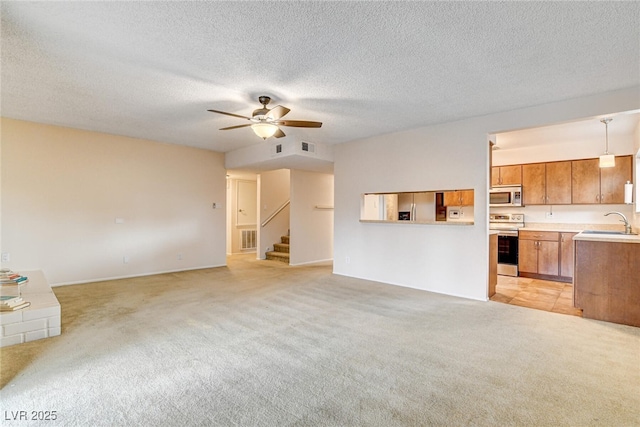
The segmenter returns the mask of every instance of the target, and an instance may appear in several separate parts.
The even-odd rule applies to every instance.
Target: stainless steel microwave
[[[495,186],[489,190],[489,203],[490,207],[519,207],[523,206],[522,193],[522,186]]]

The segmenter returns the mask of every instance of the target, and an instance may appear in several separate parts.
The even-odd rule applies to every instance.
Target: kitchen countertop
[[[376,223],[399,224],[404,224],[427,225],[434,225],[457,226],[465,226],[474,225],[474,221],[438,221],[434,220],[426,221],[394,220],[364,220],[362,219],[358,222],[365,223]]]
[[[568,232],[578,233],[584,230],[598,230],[619,231],[623,231],[624,229],[623,225],[609,224],[602,224],[592,223],[588,224],[562,223],[533,223],[528,223],[519,230],[527,231],[545,231]]]
[[[572,238],[573,240],[586,241],[602,242],[613,243],[640,243],[640,235],[610,234],[590,234],[580,233]]]
[[[537,227],[526,226],[518,229],[521,231],[525,231],[542,232],[547,231],[556,232],[579,233],[586,228],[559,228],[543,226]]]

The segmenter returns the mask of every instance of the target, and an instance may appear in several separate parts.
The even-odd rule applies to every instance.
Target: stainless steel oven
[[[518,276],[518,229],[524,226],[524,214],[508,214],[490,214],[490,229],[498,231],[498,275]]]

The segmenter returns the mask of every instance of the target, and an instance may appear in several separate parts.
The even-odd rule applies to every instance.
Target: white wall
[[[277,216],[264,227],[261,227],[262,222],[264,221],[287,201],[290,199],[290,171],[287,169],[281,169],[273,171],[265,172],[258,175],[258,242],[257,259],[266,259],[265,251],[273,250],[273,244],[281,241],[281,236],[286,235],[290,227],[290,206],[281,211]]]
[[[299,170],[291,170],[291,246],[290,265],[306,264],[333,259],[333,209],[321,209],[325,207],[333,207],[334,184],[333,175]]]
[[[489,155],[487,134],[514,129],[521,129],[640,108],[640,87],[608,93],[439,125],[342,144],[335,147],[335,188],[334,273],[482,300],[487,300],[488,256],[488,212],[487,193],[489,185]],[[375,224],[359,222],[361,194],[377,192],[432,191],[453,188],[475,189],[474,226],[398,224]]]
[[[11,262],[2,265],[15,270],[42,269],[51,284],[71,283],[214,266],[225,265],[225,172],[223,155],[211,151],[111,135],[2,118],[2,251],[11,253]],[[213,201],[221,208],[213,210]]]
[[[634,150],[635,156],[633,164],[634,178],[634,194],[633,198],[634,206],[634,220],[635,230],[639,230],[637,229],[640,228],[640,123],[638,123],[634,133]]]
[[[552,144],[547,144],[524,148],[502,149],[496,150],[492,153],[494,166],[557,161],[591,158],[595,158],[601,155],[604,150],[604,133],[601,135],[594,135],[590,138],[581,138],[578,140],[566,138],[554,140]],[[619,135],[615,140],[615,144],[611,140],[610,147],[610,152],[614,152],[616,156],[629,155],[633,153],[633,134],[627,135]],[[496,139],[500,145],[500,135],[498,134]]]

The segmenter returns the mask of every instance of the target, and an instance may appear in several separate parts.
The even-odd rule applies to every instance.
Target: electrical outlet
[[[553,218],[553,213],[551,212],[546,212],[545,214],[546,218]]]
[[[130,257],[128,256],[123,256],[123,263],[125,264],[129,263],[130,259]]]
[[[348,256],[345,257],[345,262],[346,264],[350,264],[350,257]]]
[[[177,260],[182,260],[183,258],[183,257],[182,253],[178,253],[180,254],[177,254]]]
[[[4,262],[10,262],[10,253],[2,253],[1,257],[1,261]]]

